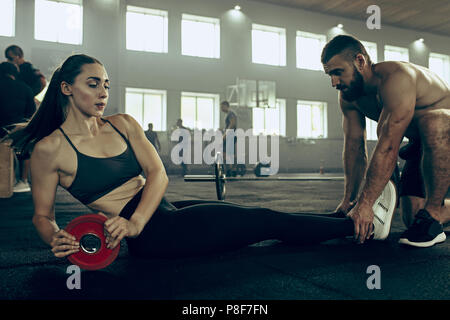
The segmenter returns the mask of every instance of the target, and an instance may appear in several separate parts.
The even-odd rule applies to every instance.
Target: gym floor
[[[142,299],[165,300],[194,299],[254,300],[369,299],[445,299],[450,299],[450,241],[425,249],[405,247],[397,243],[400,235],[405,229],[397,209],[394,217],[390,235],[386,241],[372,241],[363,245],[354,244],[351,239],[332,240],[321,244],[298,247],[291,247],[276,241],[266,241],[232,252],[210,256],[170,260],[160,259],[141,259],[130,257],[124,240],[117,259],[107,268],[97,271],[82,271],[81,276],[81,289],[67,290],[66,282],[69,275],[65,272],[70,263],[65,259],[55,258],[49,249],[39,238],[31,222],[33,207],[30,193],[21,193],[7,199],[0,199],[0,271],[0,299]],[[316,212],[321,213],[333,211],[342,196],[344,181],[309,181],[305,182],[227,182],[227,201],[251,205],[257,205],[288,212]],[[169,176],[170,182],[166,196],[169,201],[188,199],[216,199],[215,190],[213,183],[186,183],[180,176]],[[62,189],[58,189],[56,201],[56,216],[58,225],[62,228],[76,216],[91,212]],[[368,290],[367,281],[372,274],[366,270],[372,264],[380,267],[381,289]]]

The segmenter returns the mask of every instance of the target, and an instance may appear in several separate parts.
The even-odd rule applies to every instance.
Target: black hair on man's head
[[[0,64],[0,75],[14,76],[17,80],[19,73],[16,66],[12,63],[8,62],[3,62],[1,63]]]
[[[346,35],[338,35],[328,42],[325,46],[322,52],[321,59],[322,64],[326,64],[330,59],[339,54],[342,54],[347,61],[353,61],[359,53],[360,54],[364,55],[369,63],[371,63],[370,58],[365,49],[363,45],[359,40],[352,36]]]
[[[5,56],[8,60],[9,58],[9,53],[11,53],[15,56],[19,56],[21,59],[24,55],[23,51],[19,46],[15,45],[11,45],[5,49]]]

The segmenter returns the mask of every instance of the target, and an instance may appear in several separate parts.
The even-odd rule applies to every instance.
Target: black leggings
[[[149,221],[140,235],[136,238],[126,238],[130,254],[138,256],[151,257],[172,258],[192,256],[223,252],[233,250],[265,240],[275,239],[296,245],[318,243],[324,241],[353,235],[354,229],[352,220],[348,218],[341,218],[334,214],[295,214],[275,211],[265,208],[244,206],[222,201],[212,201],[192,200],[169,203],[164,197],[162,202]],[[142,193],[142,189],[121,211],[120,216],[129,219],[138,205]]]

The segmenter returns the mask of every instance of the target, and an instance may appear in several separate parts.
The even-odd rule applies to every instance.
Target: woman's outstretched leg
[[[235,203],[218,200],[203,200],[191,199],[189,200],[181,200],[172,202],[170,203],[178,209],[179,209],[190,206],[201,204],[233,204]]]
[[[157,211],[151,219],[144,230],[138,238],[129,240],[130,251],[140,255],[164,257],[181,257],[222,252],[233,250],[268,239],[276,239],[298,245],[316,243],[332,239],[353,235],[353,222],[349,219],[341,219],[310,215],[279,212],[264,208],[248,207],[226,203],[214,203],[193,205],[172,211]]]
[[[190,206],[194,205],[203,204],[228,204],[235,205],[235,203],[218,200],[181,200],[179,201],[171,202],[172,205],[179,209]],[[347,217],[344,213],[338,212],[315,213],[304,212],[300,212],[298,213],[324,217],[343,218]],[[251,207],[249,206],[244,206],[247,207]],[[244,205],[239,205],[242,206]]]

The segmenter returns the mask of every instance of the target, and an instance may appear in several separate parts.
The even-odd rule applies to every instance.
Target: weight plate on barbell
[[[225,199],[226,191],[225,181],[224,176],[223,165],[219,163],[216,161],[214,165],[215,175],[216,192],[218,201],[219,200],[223,200]]]

